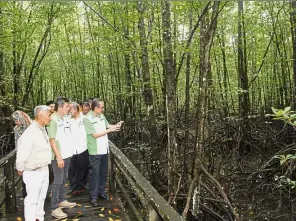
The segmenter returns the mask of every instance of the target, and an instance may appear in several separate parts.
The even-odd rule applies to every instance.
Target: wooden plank
[[[70,209],[62,209],[68,216],[68,220],[73,220],[77,219],[80,221],[105,221],[110,219],[117,220],[126,221],[125,217],[126,215],[124,209],[118,209],[122,207],[119,204],[119,199],[114,197],[110,200],[98,200],[98,207],[93,207],[89,200],[90,195],[88,190],[80,195],[76,196],[68,195],[67,198],[70,202],[75,202],[79,205]],[[24,220],[24,203],[22,198],[18,198],[17,204],[18,206],[18,211],[14,213],[10,213],[5,215],[6,216],[0,220],[3,221],[15,221],[18,217]],[[45,207],[45,221],[54,221],[58,220],[51,216],[51,199],[50,197],[46,199],[44,209]]]

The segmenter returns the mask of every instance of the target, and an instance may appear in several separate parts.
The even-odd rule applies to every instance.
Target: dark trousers
[[[89,159],[90,161],[91,172],[90,183],[90,190],[91,200],[93,200],[97,199],[98,195],[101,195],[105,193],[105,188],[107,179],[108,169],[108,154],[104,154],[102,155],[90,155]]]
[[[59,168],[57,164],[57,160],[52,160],[52,165],[54,177],[54,180],[52,186],[52,191],[51,206],[53,210],[57,208],[58,208],[58,204],[63,201],[66,200],[66,191],[65,184],[67,180],[68,176],[68,172],[70,163],[70,158],[66,158],[65,160],[64,158],[64,166],[63,168]]]
[[[68,176],[70,184],[70,189],[71,191],[80,190],[84,188],[88,178],[89,162],[89,157],[88,150],[85,151],[77,155],[73,155],[70,161]]]
[[[22,194],[24,199],[27,195],[26,188],[26,186],[24,182],[22,178]]]

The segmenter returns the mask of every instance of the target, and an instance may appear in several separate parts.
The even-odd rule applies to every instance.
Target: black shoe
[[[104,192],[103,194],[99,194],[98,197],[99,198],[105,200],[109,200],[109,198]]]
[[[98,205],[98,203],[96,199],[92,199],[94,200],[91,200],[91,205],[92,203],[93,207],[97,207]]]

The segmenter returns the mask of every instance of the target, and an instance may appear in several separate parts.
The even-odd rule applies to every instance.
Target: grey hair
[[[98,103],[103,102],[104,102],[102,99],[98,98],[94,98],[92,101],[91,108],[93,112],[95,108],[95,107],[99,107],[101,105]]]
[[[34,117],[36,117],[39,113],[40,111],[44,111],[48,110],[49,112],[50,108],[48,106],[44,105],[39,105],[35,107],[34,110]]]
[[[79,111],[79,107],[80,107],[78,103],[74,102],[69,103],[72,104],[74,109],[77,109],[75,110]]]

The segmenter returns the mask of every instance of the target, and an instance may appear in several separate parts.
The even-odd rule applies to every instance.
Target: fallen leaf
[[[101,210],[101,212],[104,211],[105,208],[103,208],[105,207],[101,208],[100,212]]]
[[[104,217],[104,214],[99,214],[100,217]]]
[[[108,210],[108,213],[111,214],[111,212],[112,211]]]
[[[108,220],[110,221],[114,221],[110,216]]]
[[[120,211],[119,208],[114,208],[113,211],[115,212],[119,212]]]
[[[22,218],[21,217],[17,217],[17,221],[22,221]]]
[[[79,221],[79,219],[72,219],[72,221]]]
[[[110,200],[110,201],[114,199],[113,198],[111,195]]]
[[[116,221],[122,221],[119,219],[115,219],[117,220],[113,220]]]
[[[83,206],[86,208],[92,207],[90,206]]]
[[[81,207],[83,205],[79,204],[76,204],[77,207]]]

